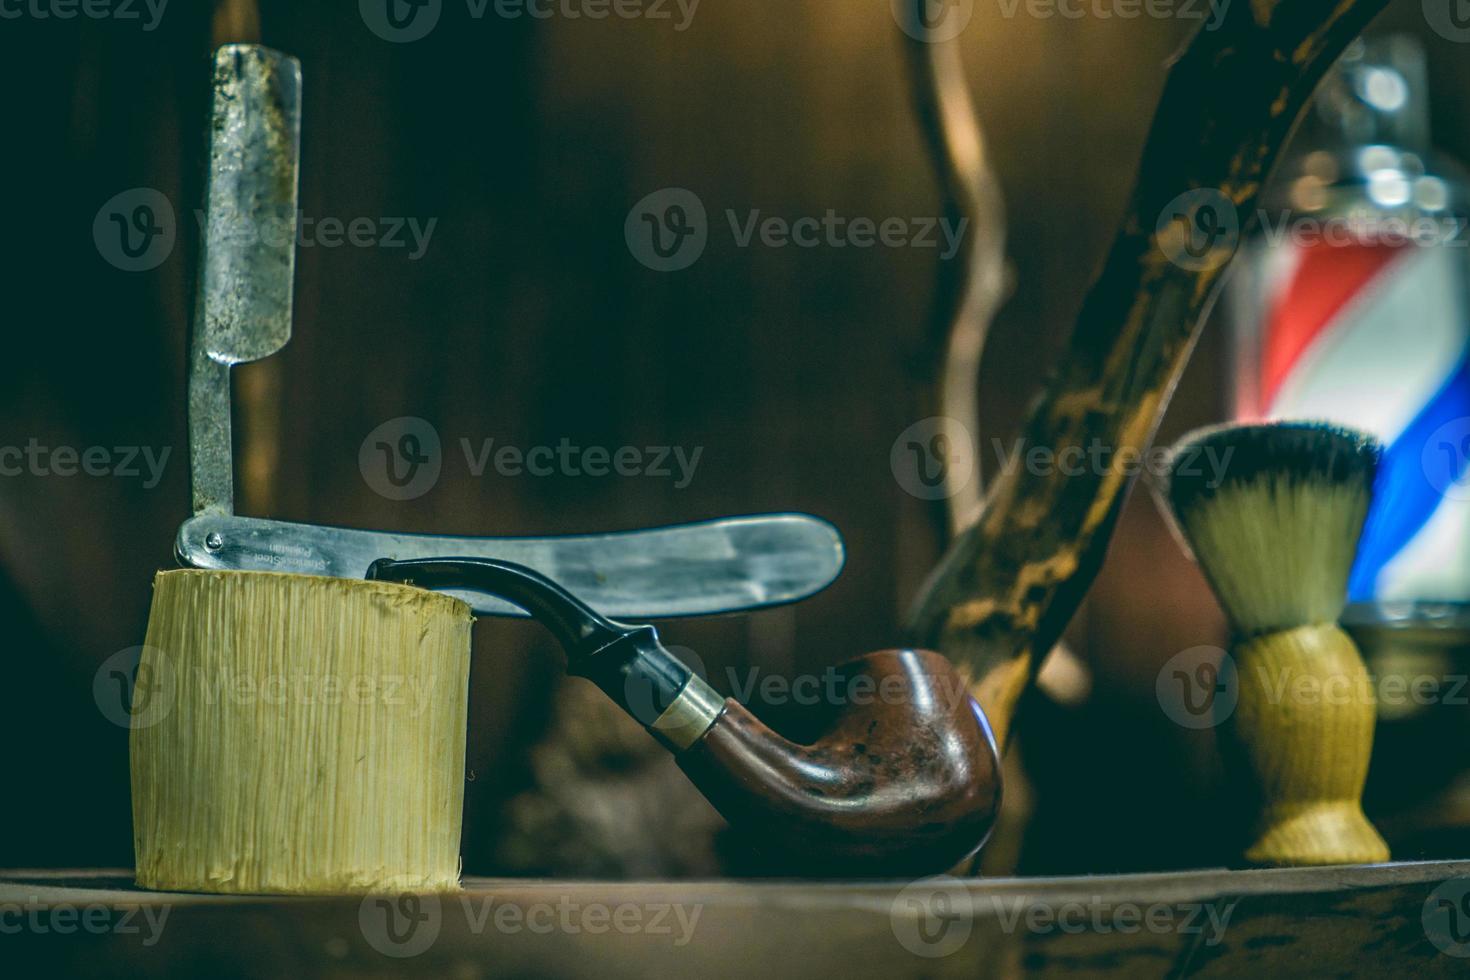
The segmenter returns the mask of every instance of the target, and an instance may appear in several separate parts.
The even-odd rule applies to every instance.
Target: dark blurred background
[[[98,710],[92,680],[104,660],[143,641],[153,572],[172,565],[172,533],[189,511],[184,370],[196,256],[211,47],[222,40],[259,40],[300,57],[305,77],[301,206],[308,219],[434,222],[424,250],[309,243],[298,254],[295,339],[281,355],[235,372],[239,512],[290,520],[419,531],[538,534],[617,529],[765,510],[807,510],[836,522],[849,542],[848,570],[831,590],[793,609],[668,626],[665,638],[697,652],[717,681],[725,665],[781,674],[812,670],[897,639],[904,609],[945,544],[942,514],[898,485],[888,459],[896,436],[933,412],[931,327],[941,260],[935,249],[739,246],[724,214],[887,218],[940,215],[939,190],[913,118],[897,27],[886,0],[708,0],[662,19],[472,18],[459,0],[445,0],[440,24],[423,40],[392,44],[372,33],[355,4],[281,0],[219,4],[173,0],[158,18],[140,1],[135,19],[0,17],[0,165],[10,231],[0,248],[0,445],[168,449],[161,477],[22,475],[0,477],[0,786],[0,867],[130,865],[127,733]],[[1171,724],[1154,695],[1159,666],[1183,648],[1222,642],[1220,614],[1142,491],[1131,499],[1104,572],[1068,636],[1075,655],[1021,720],[1010,824],[988,860],[991,870],[1078,872],[1221,864],[1236,828],[1218,789],[1211,736]],[[1120,214],[1168,59],[1197,20],[1040,17],[979,1],[963,40],[975,96],[1006,198],[1015,289],[994,330],[981,374],[981,440],[1008,439],[1063,339]],[[533,627],[491,620],[476,628],[464,849],[467,873],[740,873],[742,860],[714,843],[715,821],[638,731],[620,733],[600,705],[559,683],[559,656]],[[671,446],[701,451],[693,478],[473,475],[459,446],[506,445]],[[630,252],[623,227],[634,202],[670,186],[692,190],[710,211],[709,247],[687,270],[654,272]],[[358,450],[374,428],[404,415],[427,419],[444,441],[443,475],[413,501],[386,500],[359,469]],[[108,261],[92,232],[103,204],[136,187],[159,190],[175,208],[176,245],[154,269],[127,272]],[[1385,20],[1426,40],[1439,144],[1470,159],[1467,50],[1428,31],[1418,0],[1397,0]],[[1225,337],[1209,328],[1160,436],[1223,416]],[[690,818],[671,827],[660,799],[676,799]]]

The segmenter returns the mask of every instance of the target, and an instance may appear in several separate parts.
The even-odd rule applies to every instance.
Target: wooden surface
[[[1440,951],[1427,936],[1421,913],[1438,886],[1470,887],[1470,861],[1361,867],[1033,879],[997,879],[950,884],[947,917],[928,920],[931,946],[918,939],[916,910],[934,906],[932,889],[900,883],[605,883],[470,878],[462,895],[443,896],[422,929],[437,933],[418,955],[395,958],[378,951],[386,936],[374,923],[381,910],[356,898],[238,898],[138,892],[125,872],[0,872],[0,973],[22,963],[37,975],[366,976],[478,977],[595,975],[608,978],[749,976],[934,977],[1043,976],[1378,976],[1396,972],[1420,977],[1463,976],[1470,961]],[[134,933],[79,929],[70,935],[13,926],[34,911],[44,925],[61,908],[108,909],[114,923],[131,908]],[[641,918],[648,928],[621,931],[590,914],[597,907]],[[537,934],[526,927],[548,921],[540,906],[575,926]]]

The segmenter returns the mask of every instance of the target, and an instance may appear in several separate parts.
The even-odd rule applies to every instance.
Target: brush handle
[[[1271,633],[1239,643],[1236,648],[1240,698],[1227,732],[1236,758],[1258,794],[1259,807],[1254,841],[1244,855],[1251,864],[1283,866],[1322,865],[1387,862],[1389,848],[1362,811],[1361,798],[1369,767],[1376,716],[1376,697],[1360,653],[1348,635],[1335,624],[1322,624]]]

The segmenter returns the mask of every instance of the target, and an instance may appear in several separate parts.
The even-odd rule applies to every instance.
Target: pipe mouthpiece
[[[429,589],[479,592],[517,604],[550,630],[567,654],[569,673],[592,681],[665,745],[676,751],[685,749],[705,733],[723,708],[722,699],[661,643],[653,626],[620,624],[601,615],[551,579],[527,567],[506,561],[478,558],[404,560],[378,559],[369,567],[367,578],[410,584]]]

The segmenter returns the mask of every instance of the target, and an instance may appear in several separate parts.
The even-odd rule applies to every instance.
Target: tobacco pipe
[[[567,653],[569,673],[592,681],[676,755],[679,766],[729,823],[751,844],[778,857],[794,872],[864,876],[915,875],[948,870],[980,848],[993,826],[1001,797],[1001,768],[990,724],[951,664],[939,654],[922,650],[881,650],[837,667],[847,704],[835,705],[811,744],[797,744],[774,732],[735,699],[724,699],[661,644],[653,626],[620,624],[603,617],[552,580],[524,566],[498,560],[459,558],[374,561],[366,577],[439,590],[487,593],[518,605],[547,627]]]

